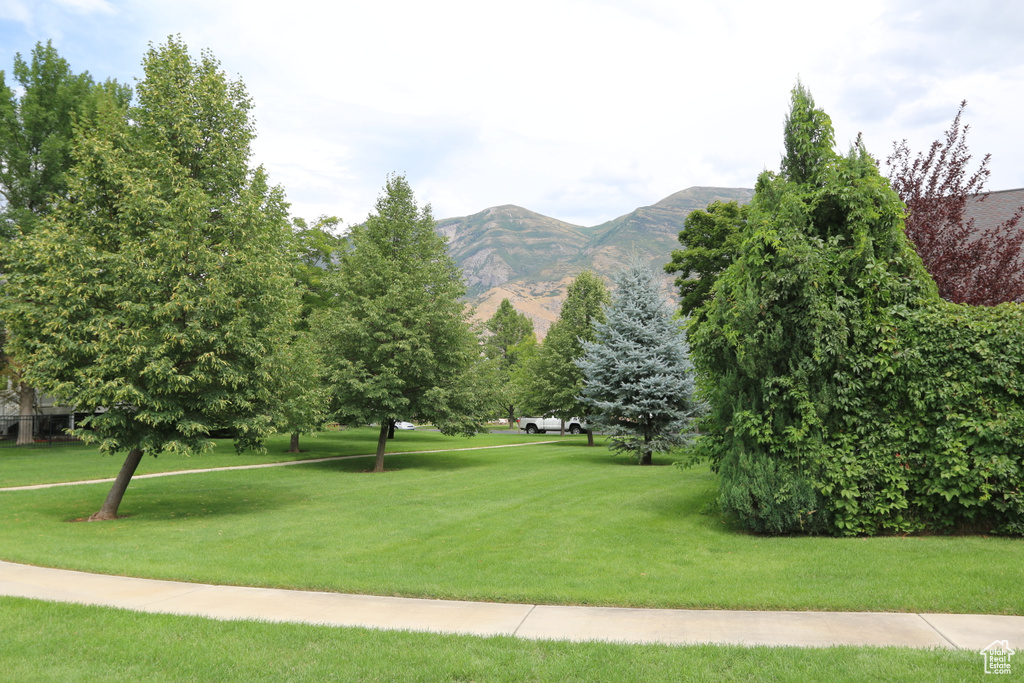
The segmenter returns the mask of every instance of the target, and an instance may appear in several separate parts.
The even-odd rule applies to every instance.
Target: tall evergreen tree
[[[596,341],[582,343],[586,354],[577,363],[585,378],[579,401],[589,407],[588,418],[600,429],[610,434],[613,450],[630,454],[642,465],[651,465],[653,454],[671,451],[688,441],[693,420],[699,414],[701,406],[695,397],[695,378],[684,331],[661,296],[650,268],[635,258],[615,279],[616,287],[606,322],[595,325]]]
[[[253,128],[249,113],[251,104],[242,82],[228,80],[209,52],[194,60],[183,43],[171,37],[165,45],[150,48],[143,62],[144,76],[138,86],[138,102],[127,114],[111,103],[101,107],[76,144],[74,172],[68,174],[68,191],[48,219],[14,245],[13,266],[4,295],[16,355],[27,360],[27,381],[91,414],[80,436],[106,452],[128,451],[123,467],[95,519],[114,519],[127,487],[144,454],[200,453],[213,447],[208,435],[217,428],[232,431],[238,448],[254,446],[273,430],[274,392],[283,369],[278,350],[289,336],[299,297],[287,261],[287,207],[280,189],[269,187],[263,170],[249,168]]]
[[[391,176],[377,202],[375,211],[364,224],[354,227],[349,237],[350,247],[341,254],[339,268],[325,279],[337,304],[315,316],[313,324],[339,419],[360,423],[380,423],[380,430],[374,471],[383,472],[385,447],[389,429],[395,421],[414,418],[432,420],[445,433],[471,435],[478,430],[480,408],[475,399],[470,374],[480,355],[479,341],[468,324],[468,312],[460,300],[465,291],[463,276],[448,253],[443,239],[436,233],[429,205],[418,208],[412,189],[403,176]]]

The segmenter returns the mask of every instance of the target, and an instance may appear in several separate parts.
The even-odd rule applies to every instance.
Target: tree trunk
[[[508,412],[509,428],[511,429],[514,422],[514,404],[508,406]]]
[[[34,427],[34,405],[35,394],[34,389],[22,382],[19,382],[17,391],[19,402],[19,414],[18,433],[16,446],[33,445]]]
[[[387,439],[395,439],[395,420],[388,420],[387,422],[388,428]]]
[[[651,440],[651,436],[649,433],[645,433],[644,438],[645,446],[641,456],[640,465],[652,465],[652,452],[648,445]]]
[[[127,487],[139,464],[143,454],[141,449],[137,447],[130,451],[100,511],[89,517],[89,521],[99,521],[116,519],[119,506]]]
[[[389,426],[389,421],[385,420],[382,421],[378,440],[374,470],[374,472],[384,472],[384,454],[386,443],[388,438]]]
[[[587,445],[592,448],[595,444],[594,441],[593,430],[588,428],[586,432],[588,439]]]
[[[565,436],[565,423],[564,419],[560,419],[560,436]]]
[[[297,432],[291,434],[290,446],[287,452],[290,453],[300,453],[299,444],[299,440],[300,434]]]

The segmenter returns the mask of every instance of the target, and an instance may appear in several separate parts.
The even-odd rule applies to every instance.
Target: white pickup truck
[[[529,434],[544,433],[547,431],[560,431],[562,427],[562,422],[560,418],[552,417],[522,417],[517,419],[520,428]],[[579,418],[574,417],[565,420],[565,430],[573,434],[579,434],[587,430],[587,424]]]

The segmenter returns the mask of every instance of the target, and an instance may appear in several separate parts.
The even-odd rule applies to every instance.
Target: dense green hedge
[[[863,534],[965,529],[1020,534],[1024,529],[1024,310],[1018,303],[983,309],[944,303],[902,231],[903,205],[860,145],[841,158],[830,149],[830,122],[819,109],[801,119],[828,131],[796,131],[793,140],[812,140],[798,150],[804,156],[788,168],[808,169],[804,175],[766,173],[759,179],[740,255],[719,277],[713,297],[690,328],[693,354],[711,410],[696,454],[710,459],[721,474],[720,504],[753,532]],[[813,107],[812,100],[795,90],[794,107]]]

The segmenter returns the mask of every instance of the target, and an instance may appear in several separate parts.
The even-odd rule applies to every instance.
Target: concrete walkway
[[[678,644],[703,643],[819,647],[838,645],[896,646],[980,650],[998,640],[1017,650],[1024,648],[1024,617],[938,614],[809,612],[712,611],[533,605],[399,598],[198,584],[102,575],[0,562],[0,595],[123,608],[146,612],[188,615],[228,620],[237,619],[454,633],[482,636],[509,635],[530,639]]]

